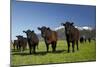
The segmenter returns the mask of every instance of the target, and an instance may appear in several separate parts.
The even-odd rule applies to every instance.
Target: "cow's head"
[[[50,28],[43,26],[43,27],[40,28],[39,26],[38,29],[39,30],[41,31],[41,36],[44,37],[46,36],[47,29],[48,31]]]
[[[65,27],[65,30],[68,34],[71,29],[71,26],[72,28],[74,23],[73,22],[71,23],[67,21],[68,22],[62,23],[60,24]]]
[[[16,36],[18,40],[22,40],[23,38],[23,36],[19,35],[17,36]]]
[[[26,30],[28,31],[24,31],[22,32],[26,33],[28,39],[31,38],[31,32],[33,31],[30,30]]]

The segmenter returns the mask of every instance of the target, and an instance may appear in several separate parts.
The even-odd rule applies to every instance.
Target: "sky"
[[[16,39],[17,34],[18,35],[22,35],[26,37],[26,34],[21,31],[25,30],[29,30],[28,29],[36,31],[34,32],[36,33],[40,33],[40,31],[36,28],[39,27],[46,26],[52,28],[50,29],[54,29],[62,25],[60,24],[63,23],[67,21],[75,22],[74,23],[74,25],[79,26],[88,26],[95,27],[96,21],[96,7],[94,6],[80,5],[64,4],[60,4],[48,3],[32,2],[23,2],[12,0],[10,1],[12,1],[11,4],[11,28],[12,40]]]

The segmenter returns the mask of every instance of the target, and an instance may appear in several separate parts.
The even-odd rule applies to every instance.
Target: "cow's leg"
[[[74,48],[75,42],[74,40],[72,43],[72,50],[74,53]]]
[[[30,44],[29,47],[30,52],[29,50],[30,54],[31,54],[31,50],[32,48]]]
[[[19,45],[19,51],[21,51],[21,45]]]
[[[17,45],[17,50],[19,50],[19,45]]]
[[[35,53],[36,44],[34,44],[33,47],[33,52],[35,55],[36,51]]]
[[[52,45],[52,51],[55,52],[56,50],[56,42],[53,42]]]
[[[54,43],[51,44],[52,48],[52,52],[54,52]]]
[[[70,51],[70,42],[67,42],[68,46],[68,54]]]
[[[18,45],[18,51],[20,51],[20,45]]]
[[[91,41],[91,39],[89,39],[89,44]]]
[[[56,46],[57,42],[55,42],[54,45],[54,51],[56,51]]]
[[[24,43],[22,46],[22,51],[24,51]]]
[[[21,51],[21,45],[19,40],[18,45],[18,51]]]
[[[47,51],[48,53],[49,48],[49,44],[46,44]]]
[[[14,50],[15,52],[15,45],[13,45]]]
[[[18,45],[16,45],[17,49],[18,50],[19,50]]]
[[[78,39],[76,42],[77,50],[79,50],[78,45]]]

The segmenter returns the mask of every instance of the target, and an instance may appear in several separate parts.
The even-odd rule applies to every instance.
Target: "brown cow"
[[[56,51],[57,38],[57,34],[56,31],[53,31],[49,28],[44,26],[40,28],[39,26],[38,29],[39,30],[41,31],[41,36],[44,38],[47,50],[48,53],[49,48],[49,44],[53,45],[52,46],[52,50],[53,52]]]
[[[28,43],[30,51],[30,55],[32,52],[32,48],[33,50],[34,55],[36,53],[35,50],[36,46],[38,46],[39,40],[37,36],[34,31],[28,30],[27,31],[23,31],[25,34],[26,32]]]
[[[16,36],[18,39],[18,46],[19,44],[18,48],[21,52],[22,49],[24,51],[26,49],[27,45],[27,39],[24,37],[20,35]]]
[[[79,34],[79,30],[73,26],[74,23],[67,22],[65,23],[60,24],[63,25],[65,29],[66,40],[68,45],[68,52],[70,52],[70,43],[72,43],[72,46],[73,50],[72,50],[74,53],[74,48],[75,42],[77,46],[77,50],[79,50],[78,46]]]

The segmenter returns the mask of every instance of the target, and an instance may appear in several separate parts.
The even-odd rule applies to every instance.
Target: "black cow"
[[[28,43],[30,51],[30,55],[32,52],[32,48],[33,50],[34,55],[36,53],[35,50],[36,46],[38,46],[39,40],[37,36],[34,31],[28,30],[27,31],[23,31],[25,34],[26,32]]]
[[[75,23],[66,22],[61,24],[62,25],[63,25],[65,29],[66,40],[68,45],[68,54],[70,51],[70,43],[72,43],[72,46],[73,50],[72,50],[74,53],[74,48],[75,42],[77,46],[77,50],[79,50],[78,46],[79,34],[79,30],[72,25]]]
[[[19,38],[18,39],[18,48],[17,46],[18,50],[22,51],[21,50],[25,51],[24,50],[26,49],[27,45],[27,39],[24,37],[20,35],[19,35],[15,37]]]
[[[18,40],[14,40],[13,46],[14,50],[17,49],[18,51]]]
[[[56,50],[57,39],[57,35],[56,31],[53,31],[48,27],[43,26],[43,27],[40,28],[39,26],[38,29],[39,30],[41,31],[41,36],[44,38],[47,50],[48,53],[49,48],[49,44],[53,45],[52,46],[52,51],[55,52]]]
[[[82,43],[86,42],[86,40],[85,36],[81,36],[83,37],[80,37],[80,43]]]
[[[88,40],[89,44],[91,42],[91,38],[89,36]]]

